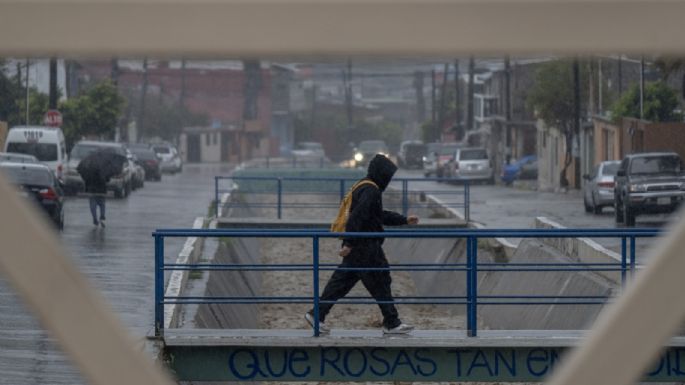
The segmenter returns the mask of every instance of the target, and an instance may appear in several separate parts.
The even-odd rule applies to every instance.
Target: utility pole
[[[347,109],[347,114],[348,126],[350,129],[353,125],[353,105],[352,82],[352,65],[351,60],[352,59],[348,58],[347,69],[346,101]]]
[[[57,59],[53,57],[49,59],[49,102],[48,109],[57,109],[57,103],[58,99],[57,90]]]
[[[144,58],[143,63],[143,75],[141,91],[140,109],[138,125],[138,138],[145,138],[145,119],[146,97],[148,85],[148,62],[147,58]]]
[[[505,113],[505,143],[506,147],[505,156],[505,161],[507,165],[510,164],[512,150],[511,113],[511,69],[509,56],[507,55],[504,60],[505,92],[505,101],[504,105]]]
[[[29,108],[30,102],[29,89],[29,85],[30,63],[28,57],[26,60],[26,77],[25,81],[26,95],[26,107],[25,120],[25,124],[28,126],[30,123],[29,118]]]
[[[602,64],[602,60],[600,57],[598,60],[598,111],[597,111],[600,116],[603,115],[603,77]]]
[[[118,86],[119,72],[118,59],[116,58],[112,58],[111,61],[111,73],[110,75],[112,83],[116,89]]]
[[[426,116],[424,92],[424,73],[417,70],[414,74],[414,82],[413,84],[415,89],[416,103],[416,121],[420,124],[424,123]]]
[[[432,70],[431,71],[431,83],[432,87],[431,102],[431,123],[434,128],[436,124],[436,111],[436,74],[434,69]]]
[[[434,139],[440,142],[445,117],[445,113],[447,98],[447,86],[448,78],[449,64],[445,62],[443,73],[443,81],[441,89],[441,94],[439,115],[438,124],[434,128]]]
[[[460,73],[459,66],[459,60],[456,58],[454,63],[455,69],[455,73],[454,77],[455,83],[455,123],[457,127],[461,128],[462,112],[460,106],[461,105],[460,100],[460,90],[459,77]]]
[[[617,65],[618,86],[618,97],[620,98],[622,95],[622,59],[620,54],[619,53]]]
[[[640,119],[644,121],[644,56],[641,56],[640,63]]]
[[[579,140],[581,120],[580,91],[580,79],[579,62],[576,57],[573,62],[574,99],[574,130],[572,143],[566,143],[573,148],[575,141]],[[580,185],[580,170],[579,157],[575,156],[572,151],[574,166],[574,172],[575,176],[574,187],[579,189]]]
[[[181,108],[185,108],[186,86],[186,60],[182,58],[181,67],[181,87],[179,97],[179,104]]]
[[[468,88],[467,111],[467,129],[470,131],[474,129],[474,100],[475,88],[474,83],[475,63],[474,58],[472,55],[469,59],[469,79]]]

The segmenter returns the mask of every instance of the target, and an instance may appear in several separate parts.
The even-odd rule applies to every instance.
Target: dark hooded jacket
[[[369,163],[367,176],[363,178],[373,181],[379,188],[366,184],[356,189],[353,193],[349,216],[345,228],[345,232],[383,232],[383,225],[392,226],[407,225],[407,218],[400,214],[383,210],[382,197],[382,192],[386,189],[397,169],[396,165],[386,157],[382,155],[376,155]],[[344,240],[344,244],[352,247],[367,246],[374,244],[381,245],[384,239],[349,238]]]

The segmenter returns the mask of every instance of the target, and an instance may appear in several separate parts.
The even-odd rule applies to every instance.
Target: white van
[[[56,176],[62,181],[67,161],[67,155],[65,143],[65,138],[61,129],[59,128],[35,126],[18,126],[10,129],[6,139],[4,151],[11,153],[21,153],[35,156],[39,162],[46,164],[50,169],[54,171]]]

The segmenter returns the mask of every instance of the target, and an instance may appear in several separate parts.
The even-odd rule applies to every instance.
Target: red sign
[[[60,112],[56,110],[48,110],[45,115],[44,118],[44,123],[46,126],[55,127],[60,127],[62,124],[62,116]]]

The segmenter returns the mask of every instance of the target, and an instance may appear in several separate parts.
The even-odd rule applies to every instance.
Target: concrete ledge
[[[188,237],[176,260],[175,264],[188,264],[197,263],[202,251],[204,244],[204,238]],[[170,297],[177,297],[182,295],[187,283],[189,271],[174,270],[171,274],[165,292],[165,296]],[[177,328],[182,305],[178,304],[165,305],[164,318],[164,329]],[[193,223],[193,229],[201,229],[204,225],[204,218],[198,216]]]
[[[541,238],[541,242],[555,248],[569,257],[577,260],[583,263],[612,263],[621,262],[621,255],[602,246],[593,240],[588,238]],[[535,228],[542,229],[562,229],[566,227],[545,217],[537,217],[535,220]],[[597,273],[617,284],[621,284],[621,273],[618,271],[598,271]]]

